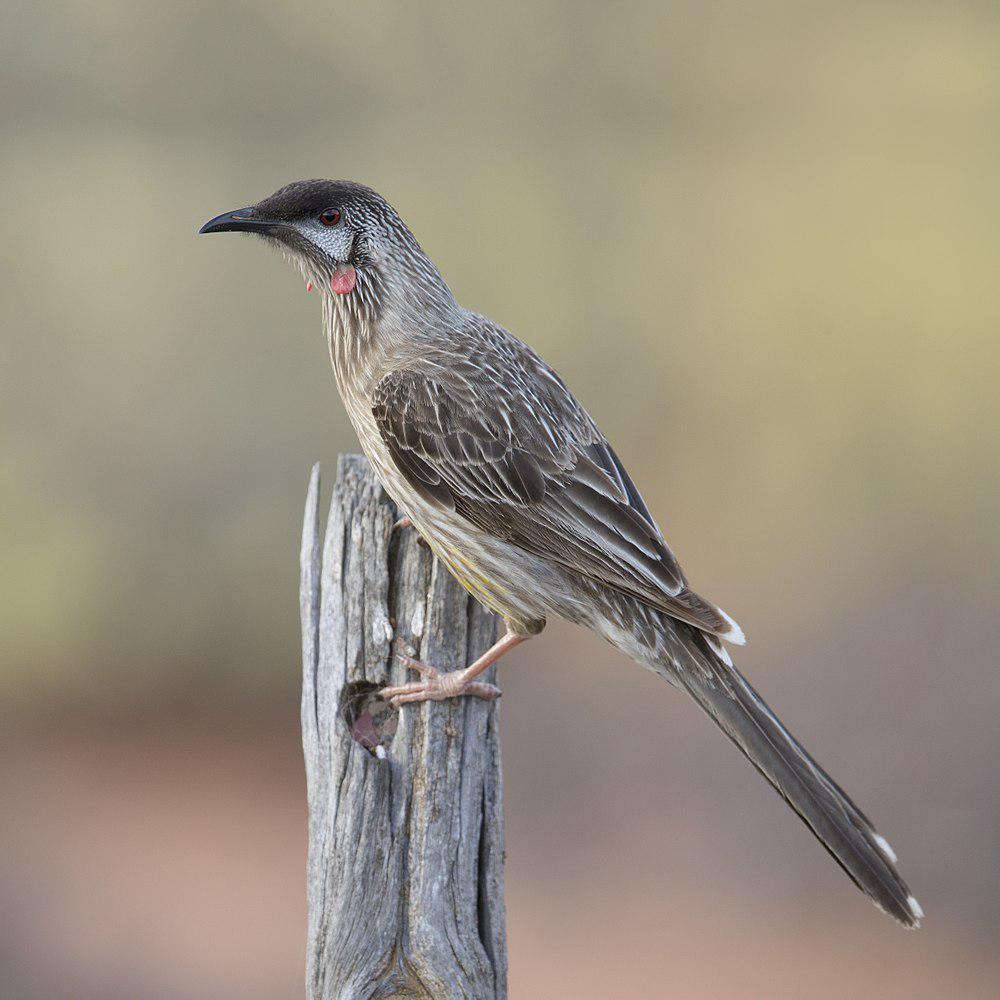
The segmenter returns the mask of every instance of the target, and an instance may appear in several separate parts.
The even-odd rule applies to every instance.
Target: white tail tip
[[[885,857],[892,863],[896,863],[898,859],[893,849],[886,839],[875,832],[873,838],[876,844]]]
[[[740,646],[745,645],[746,639],[742,629],[734,619],[721,609],[717,609],[721,615],[729,625],[729,630],[722,637],[727,641]]]

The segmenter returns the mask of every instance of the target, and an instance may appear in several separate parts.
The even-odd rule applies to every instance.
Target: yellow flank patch
[[[436,546],[432,545],[433,550],[465,589],[474,595],[481,603],[494,612],[503,615],[505,610],[498,600],[497,592],[492,582],[473,565],[462,553],[453,549],[447,552]]]

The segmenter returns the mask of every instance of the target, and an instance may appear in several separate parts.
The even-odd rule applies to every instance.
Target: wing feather
[[[416,366],[391,372],[375,386],[372,411],[381,435],[400,473],[425,500],[455,511],[477,527],[569,570],[634,596],[711,634],[736,639],[739,628],[719,609],[690,590],[681,569],[634,484],[603,435],[555,373],[524,345],[505,343],[505,379],[475,377],[478,372],[495,369],[497,360],[470,357],[466,363],[421,372]]]

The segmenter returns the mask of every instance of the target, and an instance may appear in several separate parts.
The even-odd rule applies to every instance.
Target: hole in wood
[[[339,710],[353,739],[375,756],[381,759],[386,758],[386,750],[396,732],[398,721],[398,711],[379,695],[381,686],[368,681],[355,681],[345,685],[341,691],[339,702]]]

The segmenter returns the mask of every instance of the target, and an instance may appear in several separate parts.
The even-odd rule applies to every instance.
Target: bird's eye
[[[335,226],[341,221],[341,210],[334,208],[328,208],[319,215],[319,221],[325,226],[330,227]]]

